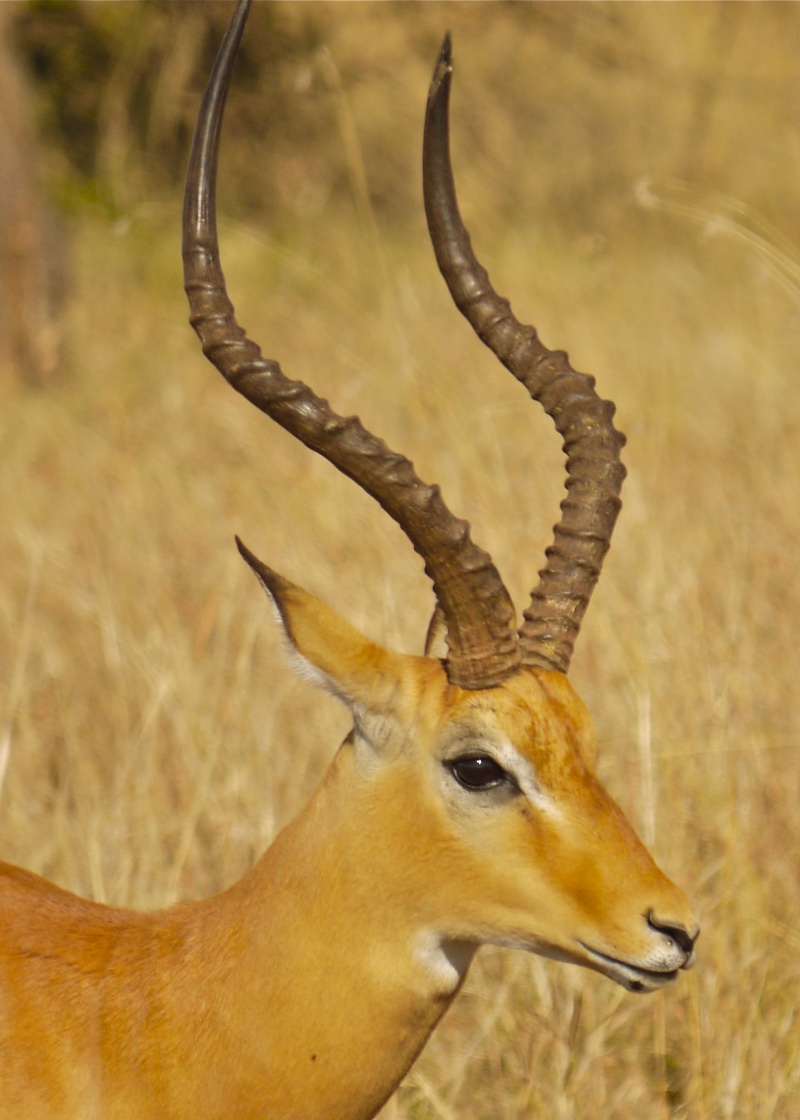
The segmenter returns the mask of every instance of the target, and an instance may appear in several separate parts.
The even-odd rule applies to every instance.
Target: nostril
[[[651,911],[647,917],[648,925],[657,932],[673,940],[687,956],[691,954],[699,934],[699,928],[692,933],[687,930],[685,926],[671,921],[665,921],[658,918]]]

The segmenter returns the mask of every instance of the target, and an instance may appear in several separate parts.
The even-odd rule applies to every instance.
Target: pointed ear
[[[237,536],[236,542],[240,552],[258,578],[273,605],[289,646],[293,663],[302,676],[337,696],[350,707],[361,706],[375,713],[396,711],[412,675],[410,663],[418,659],[387,651],[367,639],[323,602],[271,569],[251,553]]]

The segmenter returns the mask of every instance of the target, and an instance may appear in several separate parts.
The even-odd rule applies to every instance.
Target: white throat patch
[[[416,935],[413,950],[413,958],[420,965],[439,994],[450,995],[454,993],[463,979],[477,949],[477,945],[445,940],[431,930],[422,930]]]

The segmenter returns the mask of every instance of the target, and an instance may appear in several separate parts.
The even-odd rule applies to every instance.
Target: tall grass
[[[740,215],[739,201],[788,228],[787,199],[769,204],[771,184],[787,182],[800,150],[769,139],[781,125],[791,40],[772,5],[731,32],[722,77],[713,47],[727,6],[539,6],[518,50],[528,58],[544,42],[574,86],[557,102],[540,102],[526,72],[510,63],[526,6],[499,7],[482,29],[459,4],[434,14],[463,27],[454,129],[466,211],[493,278],[550,345],[567,345],[577,368],[594,371],[629,437],[623,516],[571,670],[600,730],[602,776],[671,875],[690,893],[704,921],[697,968],[661,995],[637,999],[597,977],[524,954],[486,950],[420,1062],[384,1113],[387,1120],[685,1117],[695,1120],[789,1120],[800,1114],[800,709],[798,705],[800,556],[800,314],[790,266],[775,278],[771,253],[747,236],[702,237],[682,213],[635,209],[632,184],[593,175],[594,163],[563,135],[565,111],[580,136],[583,89],[590,118],[646,122],[630,90],[664,89],[664,71],[602,69],[602,49],[637,34],[646,60],[669,56],[676,104],[660,165],[638,164],[635,129],[626,139],[626,167],[662,176],[687,171],[682,142],[693,140],[703,169],[679,197],[697,214]],[[178,258],[177,203],[135,207],[124,225],[89,216],[76,222],[76,290],[71,319],[73,378],[43,394],[0,385],[0,553],[4,558],[0,605],[0,853],[75,890],[109,902],[150,908],[217,890],[241,874],[309,795],[348,724],[343,711],[290,674],[258,589],[231,545],[236,531],[268,562],[330,602],[372,637],[396,648],[418,650],[433,601],[415,554],[370,500],[233,395],[203,362],[187,325]],[[354,182],[356,203],[321,202],[312,223],[223,224],[223,259],[241,319],[282,365],[410,455],[491,550],[520,605],[533,582],[560,500],[561,454],[549,423],[479,345],[447,301],[418,217],[389,224],[371,207],[369,146],[360,151],[366,180],[342,141],[339,173]],[[397,107],[399,160],[412,175],[424,86]],[[503,156],[470,167],[470,120],[493,117]],[[380,73],[345,103],[356,137],[367,131]],[[525,137],[525,114],[503,121],[504,87],[535,121],[547,161]],[[418,10],[391,6],[387,25],[413,39]],[[344,4],[330,34],[335,46],[363,9]],[[488,110],[466,60],[493,77]],[[402,61],[403,37],[386,46]],[[561,185],[573,182],[571,211]]]

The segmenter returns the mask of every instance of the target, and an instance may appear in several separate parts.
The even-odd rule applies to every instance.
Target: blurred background
[[[431,70],[445,29],[454,32],[453,154],[463,214],[498,289],[617,404],[629,474],[613,546],[580,639],[570,677],[596,717],[603,779],[666,869],[691,895],[704,921],[697,968],[664,993],[638,1000],[596,976],[514,952],[483,950],[464,991],[383,1117],[489,1120],[534,1116],[599,1120],[632,1116],[793,1120],[800,1112],[800,650],[800,256],[799,5],[778,3],[285,3],[256,3],[235,75],[226,121],[219,186],[223,264],[240,319],[269,355],[411,458],[493,554],[521,610],[558,514],[564,464],[552,425],[472,335],[450,303],[427,243],[420,187],[421,124]],[[205,361],[188,324],[180,267],[181,180],[202,88],[231,9],[227,3],[100,3],[0,3],[0,751],[0,854],[101,901],[146,908],[219,890],[243,872],[310,795],[349,724],[344,710],[291,675],[261,593],[232,546],[235,531],[272,566],[316,593],[383,645],[418,652],[433,600],[419,561],[398,530],[364,494],[234,395]]]

